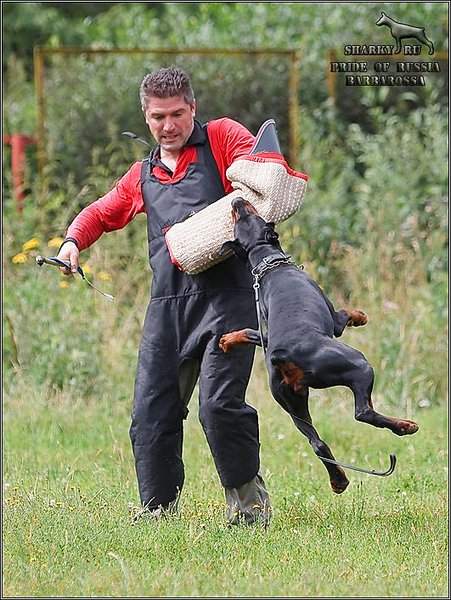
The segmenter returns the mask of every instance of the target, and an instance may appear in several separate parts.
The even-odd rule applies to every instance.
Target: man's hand
[[[63,260],[70,263],[71,269],[60,267],[61,272],[66,275],[71,275],[72,273],[76,273],[79,266],[79,250],[74,242],[69,241],[64,243],[59,252],[57,256],[58,259]]]

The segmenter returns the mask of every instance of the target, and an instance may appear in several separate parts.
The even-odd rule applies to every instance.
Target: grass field
[[[137,505],[137,490],[128,433],[130,402],[103,396],[87,401],[74,395],[51,393],[16,385],[15,392],[5,398],[4,423],[4,509],[3,526],[4,596],[44,597],[49,596],[166,596],[447,597],[448,516],[447,507],[447,413],[443,407],[416,408],[409,416],[420,422],[420,432],[405,439],[354,421],[352,396],[340,388],[313,394],[311,404],[313,421],[338,458],[371,468],[386,469],[390,452],[397,454],[398,465],[392,477],[380,478],[348,472],[351,483],[344,495],[336,496],[330,490],[325,469],[314,456],[307,443],[268,394],[266,379],[258,363],[250,387],[249,402],[258,408],[260,416],[263,472],[275,510],[270,528],[252,527],[226,528],[222,491],[197,416],[197,400],[193,397],[185,431],[186,482],[179,516],[156,523],[142,521],[132,526],[127,505]]]

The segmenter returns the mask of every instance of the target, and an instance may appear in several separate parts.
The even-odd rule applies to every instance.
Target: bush
[[[334,122],[334,111],[317,111],[313,116],[303,113],[301,122],[303,169],[311,176],[304,206],[299,213],[281,226],[284,236],[284,241],[300,261],[307,259],[318,263],[318,271],[332,283],[337,278],[348,248],[376,248],[391,240],[387,249],[398,266],[396,271],[402,274],[399,263],[402,253],[411,253],[430,277],[447,269],[447,114],[438,104],[424,109],[419,109],[403,119],[394,113],[384,113],[376,108],[371,113],[379,131],[372,135],[365,132],[356,124],[326,127],[324,123]],[[380,273],[376,258],[364,266],[369,272]]]
[[[6,14],[14,31],[54,45],[73,43],[114,47],[207,47],[213,44],[220,47],[304,47],[301,63],[301,147],[298,165],[311,176],[303,209],[279,227],[284,248],[317,279],[337,305],[359,305],[371,314],[367,331],[350,334],[374,365],[386,402],[408,406],[408,402],[441,402],[446,393],[444,334],[447,326],[447,111],[433,90],[424,109],[402,96],[391,106],[385,94],[368,90],[363,94],[365,118],[354,123],[328,101],[324,73],[327,49],[342,45],[342,29],[345,22],[351,42],[386,39],[373,24],[383,5],[355,3],[350,5],[213,3],[187,4],[167,3],[153,12],[143,5],[119,3],[110,10],[68,28],[65,18],[56,23],[56,13],[36,3],[9,6]],[[36,183],[34,164],[26,175],[31,192],[20,218],[11,197],[9,165],[5,162],[4,217],[5,326],[4,331],[5,385],[13,388],[20,379],[51,389],[77,389],[81,395],[96,397],[99,389],[126,397],[130,395],[142,322],[149,294],[145,218],[142,214],[124,230],[101,238],[81,259],[90,266],[95,285],[117,296],[117,302],[111,305],[79,279],[64,280],[55,269],[35,267],[34,255],[56,253],[46,243],[64,234],[68,224],[79,210],[107,191],[132,162],[145,156],[147,149],[120,136],[123,129],[147,137],[136,90],[144,73],[170,58],[161,55],[153,58],[96,60],[86,56],[59,63],[48,73],[49,163],[43,179]],[[202,121],[225,113],[242,121],[254,132],[265,118],[276,117],[283,148],[287,147],[287,70],[281,60],[205,59],[181,57],[173,59],[192,73]],[[9,132],[19,127],[27,134],[36,126],[30,71],[24,51],[6,59],[5,128]],[[427,30],[438,50],[446,47],[444,3],[396,5],[400,21],[430,23]],[[23,243],[38,238],[39,246],[24,250]]]

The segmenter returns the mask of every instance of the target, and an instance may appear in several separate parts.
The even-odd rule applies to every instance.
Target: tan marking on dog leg
[[[349,312],[349,320],[346,326],[353,327],[357,327],[366,325],[368,321],[368,316],[362,311],[358,309],[354,309]]]
[[[395,426],[392,431],[396,434],[400,436],[411,435],[417,432],[419,428],[418,424],[416,422],[406,419],[393,419]]]
[[[332,489],[334,493],[339,494],[343,493],[349,485],[349,481],[344,471],[340,466],[336,466],[337,472],[338,477],[330,477],[330,484]]]
[[[277,365],[281,373],[283,383],[290,386],[295,392],[301,391],[303,387],[302,383],[301,383],[304,377],[304,373],[302,369],[292,362],[288,362]]]
[[[220,349],[225,353],[231,350],[234,346],[242,344],[251,343],[244,330],[238,330],[240,331],[235,331],[225,334],[220,338],[219,345]]]

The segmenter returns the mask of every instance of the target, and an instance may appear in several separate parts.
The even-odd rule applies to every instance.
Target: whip
[[[349,464],[343,463],[343,462],[316,454],[317,457],[322,461],[336,465],[345,468],[375,476],[386,477],[390,475],[394,472],[397,460],[395,454],[390,454],[390,464],[388,469],[384,471],[380,471],[373,469],[368,469]],[[316,431],[311,423],[291,413],[289,413],[300,431],[310,439],[311,436],[307,433],[308,430],[312,431],[316,435],[317,435]]]
[[[36,256],[36,262],[40,267],[44,264],[59,267],[63,267],[70,270],[71,266],[69,262],[60,259],[56,257],[50,257]],[[86,278],[82,268],[78,265],[77,271],[85,282],[96,291],[101,294],[110,301],[114,301],[114,297],[111,295],[101,291],[97,288]]]
[[[365,473],[370,475],[374,475],[384,477],[391,475],[394,471],[396,464],[396,455],[390,453],[390,465],[388,469],[384,471],[371,470],[347,464],[320,456],[317,457],[324,461],[349,469]]]

